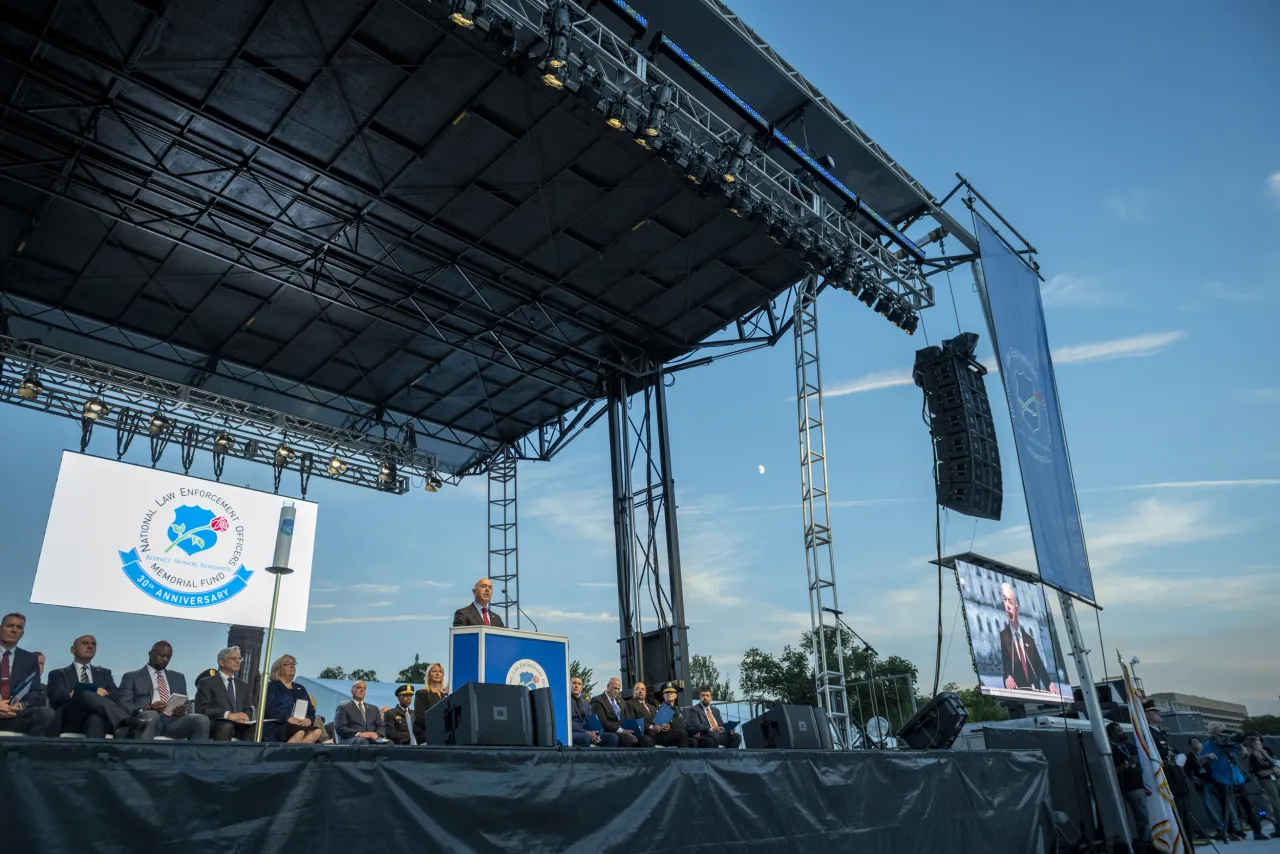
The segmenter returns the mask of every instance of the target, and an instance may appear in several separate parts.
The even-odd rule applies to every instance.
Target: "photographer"
[[[1259,818],[1244,790],[1246,779],[1237,761],[1238,744],[1224,732],[1222,723],[1215,722],[1209,725],[1211,744],[1204,749],[1200,757],[1209,763],[1228,835],[1238,839],[1245,839],[1238,812],[1242,810],[1253,832],[1254,840],[1263,840],[1267,838],[1262,832]]]
[[[1212,776],[1212,770],[1208,761],[1203,758],[1204,748],[1202,740],[1193,736],[1189,741],[1189,751],[1186,755],[1186,763],[1183,770],[1188,780],[1201,797],[1202,803],[1213,830],[1213,837],[1219,840],[1226,840],[1226,833],[1219,807],[1220,798]]]
[[[1265,748],[1257,736],[1247,736],[1240,750],[1240,762],[1246,771],[1257,783],[1270,803],[1267,814],[1272,823],[1272,838],[1280,838],[1280,786],[1277,782],[1278,773],[1273,758]]]

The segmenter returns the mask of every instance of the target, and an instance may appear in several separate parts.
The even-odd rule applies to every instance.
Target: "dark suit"
[[[16,717],[0,718],[0,730],[11,732],[22,732],[32,735],[54,735],[54,724],[55,712],[45,706],[45,693],[38,674],[38,663],[34,653],[15,647],[12,652],[10,664],[10,698],[12,702],[21,702],[23,707]],[[36,674],[35,679],[27,693],[20,701],[14,699],[18,689],[32,674]]]
[[[74,664],[49,672],[48,696],[50,707],[61,715],[60,731],[66,733],[82,733],[91,738],[104,738],[108,732],[114,733],[124,725],[129,715],[119,704],[120,692],[109,669],[90,664],[90,681],[97,689],[105,689],[105,696],[89,690],[74,691],[74,686],[80,683],[80,665]]]
[[[473,603],[456,611],[453,624],[455,627],[462,626],[485,626],[484,620],[478,607]],[[504,624],[500,616],[490,606],[489,610],[490,627],[504,628]]]
[[[594,713],[590,704],[581,696],[571,697],[572,735],[572,741],[575,746],[590,747],[592,743],[590,734],[586,727],[587,718]],[[602,732],[597,734],[599,739],[598,745],[602,747],[618,747],[618,736],[616,732]]]
[[[398,745],[410,746],[417,737],[416,732],[411,736],[414,726],[414,712],[412,708],[405,708],[398,704],[387,710],[385,717],[385,735],[389,740]]]
[[[683,711],[677,706],[672,706],[672,717],[667,723],[668,730],[653,733],[653,739],[656,744],[666,747],[693,748],[699,746],[697,741],[688,732],[688,721]]]
[[[186,713],[180,716],[169,715],[144,708],[153,702],[154,688],[149,668],[145,666],[138,670],[125,673],[122,678],[120,690],[120,705],[128,714],[137,716],[144,724],[138,738],[151,741],[159,735],[178,740],[203,740],[209,736],[209,721],[206,717],[193,714],[194,702],[188,700]],[[163,670],[170,695],[178,694],[187,695],[186,678],[182,673],[167,669]]]
[[[707,718],[708,709],[714,718],[715,726],[724,728],[724,721],[718,709],[713,706],[705,707],[700,702],[687,710],[687,732],[698,741],[698,747],[719,747],[738,748],[741,742],[741,735],[736,732],[723,731],[718,733],[713,731],[711,723]]]
[[[234,703],[228,694],[225,675],[219,670],[216,675],[200,679],[198,683],[195,703],[196,713],[207,716],[210,720],[210,736],[214,741],[249,740],[253,737],[252,725],[239,723],[224,719],[227,713],[246,713],[252,721],[256,715],[252,707],[248,684],[238,678],[234,679]]]
[[[638,716],[631,714],[629,701],[620,699],[617,701],[619,708],[620,714],[615,713],[609,698],[607,694],[600,694],[592,700],[592,709],[602,722],[605,732],[617,734],[620,746],[627,747],[636,746],[653,747],[653,741],[647,736],[642,736],[638,742],[633,733],[621,729],[621,722]]]
[[[355,735],[361,732],[376,732],[379,737],[385,737],[385,725],[381,711],[378,706],[367,702],[363,704],[363,715],[354,699],[339,705],[335,722],[335,735],[340,744],[371,744],[371,739]]]
[[[1018,688],[1047,691],[1055,681],[1045,666],[1033,636],[1024,628],[1019,628],[1026,653],[1026,666],[1020,661],[1014,643],[1010,624],[1006,625],[1000,634],[1003,667],[1002,676],[1002,687],[1006,687],[1008,678],[1012,675]]]

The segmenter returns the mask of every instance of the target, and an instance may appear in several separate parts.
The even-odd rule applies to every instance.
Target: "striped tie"
[[[161,670],[156,672],[156,679],[160,702],[167,704],[170,698],[170,694],[164,671]]]

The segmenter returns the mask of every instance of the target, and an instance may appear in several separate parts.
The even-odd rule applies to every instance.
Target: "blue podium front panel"
[[[458,688],[470,681],[483,681],[480,674],[480,635],[478,630],[470,633],[455,632],[451,634],[450,665],[451,671],[447,678],[451,687]]]
[[[571,744],[571,723],[568,637],[488,627],[457,627],[450,631],[450,684],[455,689],[472,681],[487,683],[522,685],[531,690],[546,687],[551,689],[557,736],[565,746]]]

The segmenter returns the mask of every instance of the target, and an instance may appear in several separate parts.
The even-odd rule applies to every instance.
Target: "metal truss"
[[[111,426],[117,431],[117,458],[122,458],[136,435],[149,437],[153,467],[171,443],[181,445],[183,469],[189,471],[196,449],[214,453],[215,473],[220,478],[226,455],[261,463],[274,468],[277,492],[283,471],[296,470],[304,498],[311,475],[398,494],[408,492],[411,477],[437,478],[438,456],[415,447],[412,430],[402,430],[395,437],[336,427],[201,389],[44,347],[39,344],[0,336],[0,401],[73,419],[82,424],[82,450],[87,448],[95,427]],[[97,418],[86,417],[94,400],[104,405]]]
[[[503,624],[519,629],[521,625],[521,612],[519,604],[519,576],[517,495],[517,457],[507,449],[491,458],[487,473],[488,495],[488,576],[494,584],[495,599],[491,604],[491,608],[502,609]],[[515,611],[513,623],[511,610]]]
[[[488,16],[501,16],[524,29],[524,41],[536,43],[549,32],[556,7],[565,6],[571,10],[571,31],[578,47],[567,60],[580,77],[565,83],[603,114],[612,106],[636,118],[623,126],[637,132],[640,117],[651,114],[657,89],[667,87],[671,95],[659,141],[654,143],[685,168],[705,157],[711,165],[730,156],[743,134],[661,71],[625,39],[588,14],[584,8],[566,0],[490,0],[484,5]],[[722,194],[735,211],[763,211],[768,224],[780,222],[812,231],[818,248],[832,260],[842,259],[874,277],[917,309],[933,305],[933,287],[923,279],[917,265],[898,258],[894,252],[870,236],[847,215],[782,164],[760,150],[745,159],[743,172],[732,188],[710,190]],[[501,27],[495,20],[481,18],[478,38],[493,44],[492,34]],[[517,47],[499,42],[496,49],[511,52]]]
[[[813,635],[812,662],[818,704],[826,711],[841,746],[847,749],[855,744],[849,710],[840,629],[828,487],[817,315],[818,277],[812,274],[797,285],[794,329],[804,542]]]
[[[683,597],[677,516],[670,453],[664,375],[660,369],[644,384],[619,377],[610,383],[608,405],[619,604],[621,675],[627,687],[641,680],[647,684],[670,677],[679,684],[679,703],[690,702],[692,686],[685,685],[690,660]],[[665,673],[645,673],[645,662],[655,658],[644,651],[645,643],[660,643]],[[657,626],[645,632],[643,597],[646,592]],[[664,589],[661,574],[661,556],[665,549],[668,572],[668,589]]]

